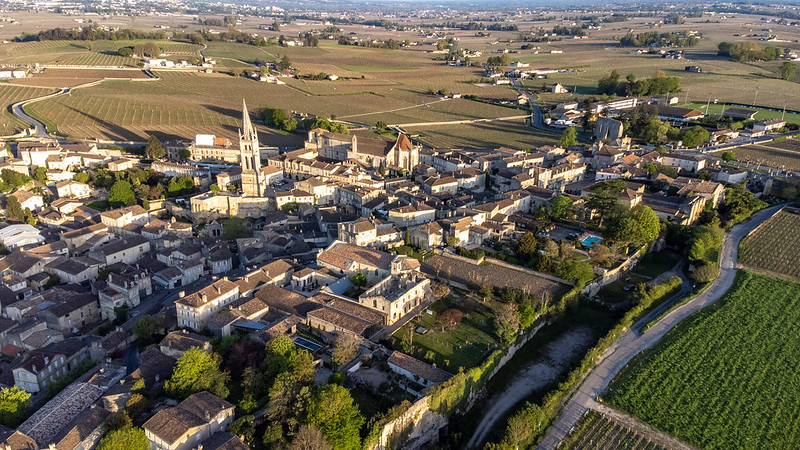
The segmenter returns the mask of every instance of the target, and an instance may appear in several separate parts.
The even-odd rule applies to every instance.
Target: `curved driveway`
[[[634,356],[658,342],[665,334],[682,320],[719,299],[733,284],[737,268],[738,245],[741,239],[783,207],[775,206],[755,213],[749,221],[736,226],[724,237],[721,254],[719,276],[705,292],[670,313],[642,334],[629,330],[625,333],[605,352],[601,361],[587,376],[564,408],[561,415],[550,429],[537,449],[556,449],[578,423],[579,419],[596,404],[595,399],[603,392],[614,377]]]

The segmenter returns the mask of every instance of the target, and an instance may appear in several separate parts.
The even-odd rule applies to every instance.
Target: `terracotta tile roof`
[[[327,249],[319,253],[317,260],[341,269],[349,269],[351,263],[356,262],[362,266],[378,268],[389,271],[393,255],[380,251],[341,242],[336,242]]]
[[[452,375],[443,370],[398,351],[394,351],[387,362],[394,365],[431,382],[439,383],[451,378]]]
[[[226,401],[210,393],[204,391],[192,395],[175,407],[162,410],[157,413],[144,424],[144,428],[170,444],[174,443],[193,428],[208,424],[216,417],[224,411],[235,407]]]

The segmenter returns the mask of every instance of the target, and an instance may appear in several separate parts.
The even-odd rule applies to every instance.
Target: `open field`
[[[532,294],[537,294],[547,289],[554,294],[563,286],[551,280],[528,274],[524,272],[511,269],[488,263],[481,265],[475,265],[452,258],[436,255],[422,263],[422,267],[425,272],[444,279],[451,279],[457,282],[466,284],[468,282],[480,285],[488,284],[498,288],[511,287],[523,290]]]
[[[800,211],[793,209],[784,209],[764,223],[743,241],[740,247],[740,259],[743,264],[756,270],[763,271],[791,278],[800,281],[800,232]]]
[[[800,115],[789,112],[778,111],[749,107],[746,109],[753,109],[759,111],[755,116],[755,120],[776,119],[780,119],[782,118],[788,123],[800,124]],[[704,113],[706,113],[707,108],[711,115],[721,115],[723,111],[733,107],[720,104],[708,104],[708,102],[692,102],[690,103],[682,103],[674,106],[696,109]],[[794,108],[796,105],[787,104],[787,108]],[[713,103],[714,98],[710,99]]]
[[[0,136],[13,134],[24,129],[28,125],[16,119],[9,111],[8,106],[21,100],[43,96],[54,91],[51,89],[47,89],[22,86],[16,86],[4,83],[0,83],[0,104],[3,108],[3,112],[0,116]]]
[[[507,120],[479,123],[435,126],[424,126],[404,127],[404,130],[421,142],[431,147],[438,148],[461,148],[465,149],[484,148],[497,148],[503,146],[524,149],[532,149],[544,145],[551,145],[558,139],[559,135],[538,130],[527,126],[524,119]]]
[[[713,449],[744,448],[796,448],[800,443],[800,411],[796,407],[800,399],[800,376],[796,369],[800,363],[800,354],[796,350],[800,342],[800,336],[796,332],[796,325],[800,319],[800,285],[740,270],[732,288],[716,305],[710,306],[685,320],[667,334],[661,342],[629,364],[612,383],[604,398],[613,406],[624,410],[658,428],[697,447]]]
[[[766,144],[749,145],[726,150],[715,153],[715,156],[719,156],[725,151],[730,151],[735,154],[736,160],[744,162],[763,164],[773,167],[796,171],[800,170],[800,151],[791,151],[769,146]]]
[[[561,446],[565,449],[595,449],[602,450],[631,449],[654,450],[666,450],[666,448],[650,440],[648,436],[639,433],[630,427],[594,410],[590,410],[581,420],[578,426],[567,438]]]
[[[398,339],[409,337],[409,331],[421,326],[427,330],[423,335],[415,331],[413,335],[414,356],[432,363],[455,375],[461,368],[467,369],[479,364],[497,347],[498,343],[493,332],[495,314],[492,308],[497,306],[498,302],[481,303],[470,297],[464,297],[454,294],[450,298],[436,302],[430,307],[434,314],[423,313],[420,317],[408,323],[393,335],[394,348],[398,348]],[[442,331],[436,324],[435,314],[449,307],[457,308],[463,312],[463,318],[461,322]],[[434,357],[430,358],[430,351]]]
[[[0,45],[0,64],[19,64],[30,65],[35,64],[64,65],[105,66],[136,67],[140,60],[136,58],[119,56],[117,52],[120,48],[148,42],[156,42],[168,58],[174,59],[187,58],[196,58],[200,56],[201,45],[163,40],[154,41],[150,40],[118,40],[74,41],[64,40],[62,41],[46,41],[14,42]]]
[[[21,79],[11,80],[10,84],[40,87],[51,87],[56,88],[71,87],[103,79],[120,79],[151,80],[142,70],[104,69],[76,69],[50,68],[41,73],[37,73]]]

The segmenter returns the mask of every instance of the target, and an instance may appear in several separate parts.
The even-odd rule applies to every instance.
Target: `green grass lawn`
[[[600,299],[609,303],[617,303],[629,300],[635,289],[628,291],[624,290],[625,286],[631,284],[635,285],[649,281],[649,279],[630,272],[624,275],[618,280],[603,287],[599,292]]]
[[[800,319],[800,284],[741,271],[731,289],[720,301],[685,320],[669,333],[658,345],[629,364],[612,383],[606,398],[610,405],[622,409],[660,429],[699,448],[718,449],[743,448],[798,448],[800,444],[800,373],[797,369],[800,364],[800,337],[796,327]]]
[[[780,119],[782,116],[787,123],[791,123],[800,124],[800,115],[787,112],[784,115],[782,111],[777,111],[767,110],[750,107],[746,109],[750,109],[759,110],[755,116],[755,120],[774,119]],[[723,113],[723,108],[727,110],[734,107],[721,104],[715,104],[711,103],[709,106],[707,102],[691,102],[687,104],[686,103],[677,105],[679,107],[692,108],[707,114],[706,109],[707,105],[710,114],[719,115]],[[795,105],[787,104],[787,108],[792,108],[797,109]]]
[[[415,330],[420,326],[429,330],[424,334],[414,332],[413,336],[414,356],[431,363],[435,362],[438,366],[452,373],[457,373],[460,368],[468,369],[480,363],[493,350],[499,345],[493,333],[493,326],[494,314],[492,308],[493,302],[488,302],[484,304],[468,299],[458,301],[454,300],[450,302],[440,301],[431,306],[433,315],[423,312],[422,317],[414,320],[394,334],[394,347],[399,348],[396,344],[400,336],[408,336],[410,326]],[[460,323],[443,331],[436,325],[435,314],[449,307],[448,302],[464,312],[464,317]],[[432,360],[426,357],[427,352],[433,352],[434,356]]]
[[[648,253],[644,256],[633,270],[632,272],[649,277],[654,278],[663,273],[673,268],[680,258],[681,257],[673,252],[665,251],[654,253]]]

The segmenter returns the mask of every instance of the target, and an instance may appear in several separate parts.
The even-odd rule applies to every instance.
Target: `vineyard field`
[[[800,437],[800,373],[796,370],[800,363],[800,335],[796,331],[796,325],[800,320],[800,284],[741,270],[731,289],[716,305],[710,306],[682,322],[652,349],[634,359],[612,383],[604,398],[611,406],[621,409],[670,434],[699,448],[711,449],[751,448],[799,448]]]
[[[4,110],[0,117],[0,136],[13,134],[20,131],[26,127],[26,124],[13,117],[8,110],[8,106],[21,100],[38,97],[53,92],[53,90],[49,89],[21,86],[17,86],[6,84],[0,84],[0,104],[2,104]]]
[[[648,436],[641,434],[625,425],[620,423],[605,415],[594,410],[589,410],[581,420],[577,428],[569,435],[560,448],[571,450],[585,449],[610,450],[636,449],[647,450],[666,450],[666,448],[651,440]]]
[[[784,209],[763,224],[741,243],[739,258],[743,264],[756,270],[763,270],[775,274],[783,275],[800,282],[800,229],[800,211],[793,209]]]
[[[800,171],[800,152],[778,147],[774,144],[780,144],[780,142],[774,143],[751,145],[735,148],[731,150],[736,156],[736,160],[744,162],[765,164],[773,167],[796,171]],[[717,152],[713,155],[719,157],[722,152]],[[781,141],[785,143],[790,141]]]

